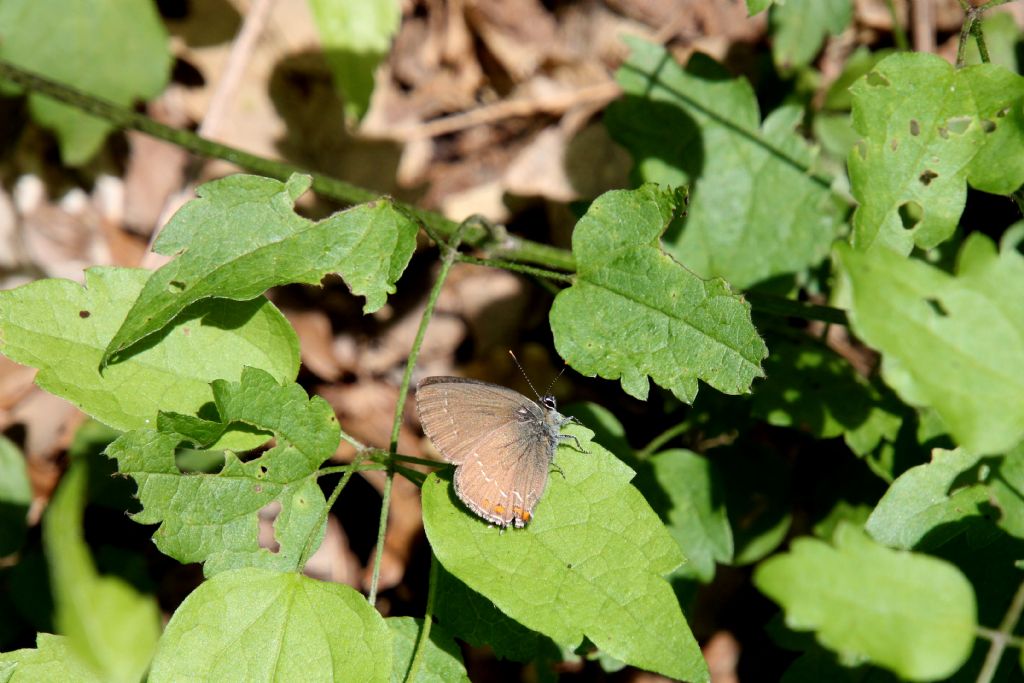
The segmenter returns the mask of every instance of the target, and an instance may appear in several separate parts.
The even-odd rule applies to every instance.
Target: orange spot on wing
[[[498,515],[504,515],[505,511],[505,507],[500,504],[496,504],[492,509],[493,512]]]

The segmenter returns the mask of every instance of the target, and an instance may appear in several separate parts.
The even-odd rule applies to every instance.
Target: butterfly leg
[[[565,479],[565,475],[563,469],[559,466],[553,462],[549,464],[551,469],[552,469],[559,474]]]
[[[578,438],[573,435],[558,434],[557,437],[560,440],[573,440],[575,443],[576,449],[582,453],[589,454],[590,452],[582,448]]]

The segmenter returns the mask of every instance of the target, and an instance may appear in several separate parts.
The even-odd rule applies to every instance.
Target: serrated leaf
[[[423,651],[414,682],[419,683],[469,683],[459,647],[444,627],[439,624],[432,624],[428,640]],[[416,619],[409,617],[390,617],[385,620],[391,633],[394,645],[393,668],[391,675],[391,683],[403,683],[406,679],[423,623],[423,619]]]
[[[196,304],[177,318],[162,334],[141,345],[129,359],[98,372],[103,351],[143,286],[148,274],[143,270],[103,267],[86,270],[84,287],[68,280],[46,279],[0,293],[0,353],[21,364],[39,368],[36,383],[45,390],[69,401],[108,426],[126,431],[155,425],[158,410],[194,413],[212,400],[211,381],[219,378],[237,380],[245,366],[260,367],[280,380],[289,381],[295,378],[299,366],[298,341],[293,329],[272,304],[262,297],[247,302],[209,301]],[[225,436],[224,447],[251,448],[262,442],[239,432]]]
[[[851,150],[848,160],[852,191],[859,204],[854,216],[853,244],[860,251],[882,246],[906,255],[916,246],[928,250],[952,236],[964,207],[967,185],[990,193],[1009,194],[1024,182],[1024,78],[1000,66],[985,64],[957,70],[935,54],[902,52],[886,58],[852,86],[854,127],[865,139]]]
[[[662,577],[684,561],[680,551],[639,492],[628,483],[634,472],[601,447],[589,441],[588,430],[570,426],[564,432],[577,436],[588,455],[560,445],[556,460],[565,475],[552,474],[549,486],[526,529],[502,532],[466,510],[456,499],[449,475],[430,474],[423,486],[424,527],[435,554],[447,570],[521,624],[552,638],[556,643],[573,649],[586,637],[609,655],[635,666],[690,681],[707,681],[708,670],[670,587]]]
[[[841,525],[836,531],[835,546],[804,537],[793,542],[791,552],[764,561],[753,574],[756,587],[785,608],[787,625],[797,630],[814,630],[818,642],[849,660],[864,658],[911,680],[936,680],[954,673],[968,658],[975,640],[976,618],[975,598],[971,585],[955,566],[933,557],[892,550],[876,544],[851,525]]]
[[[26,648],[0,654],[0,679],[6,683],[66,683],[71,680],[80,683],[104,683],[108,680],[99,675],[77,657],[67,637],[41,632],[36,637],[36,648]],[[9,678],[3,677],[5,671],[11,674]]]
[[[66,473],[44,517],[43,537],[55,599],[57,628],[66,636],[69,648],[94,671],[97,677],[105,681],[131,683],[139,681],[148,667],[160,636],[160,617],[155,598],[141,594],[119,578],[98,575],[82,535],[82,520],[87,479],[85,467],[78,463]]]
[[[248,568],[222,573],[201,584],[176,610],[165,631],[149,679],[152,683],[187,680],[232,681],[297,680],[390,681],[392,665],[392,637],[384,620],[359,593],[347,586],[315,580],[295,573],[281,573],[264,569]]]
[[[361,119],[368,109],[374,86],[374,72],[379,63],[389,53],[391,40],[397,31],[401,17],[401,9],[398,0],[366,0],[359,2],[344,0],[310,0],[311,5],[326,57],[336,86],[343,96],[346,117],[353,121]]]
[[[242,301],[258,297],[271,287],[291,283],[318,284],[329,273],[339,273],[354,294],[367,297],[363,310],[369,313],[382,307],[415,250],[416,225],[385,200],[360,205],[315,223],[294,213],[293,204],[310,186],[309,176],[294,175],[285,183],[257,176],[237,175],[204,184],[197,191],[199,198],[186,204],[167,224],[153,248],[155,252],[176,257],[152,274],[105,351],[103,361],[163,328],[190,304],[212,297]]]
[[[135,99],[149,99],[160,93],[168,81],[171,64],[167,33],[152,2],[122,2],[118,0],[4,0],[0,5],[0,58],[123,106],[130,106]],[[29,104],[33,119],[54,130],[60,145],[62,160],[69,165],[82,165],[96,153],[113,127],[109,122],[37,93],[29,93]]]
[[[612,191],[596,199],[573,232],[573,254],[578,268],[573,285],[557,294],[549,315],[556,347],[566,362],[583,375],[620,379],[624,392],[644,400],[649,392],[648,376],[682,400],[691,404],[696,395],[698,378],[726,394],[746,393],[753,379],[764,375],[759,364],[768,351],[751,322],[749,304],[719,279],[703,281],[660,249],[659,238],[679,208],[673,195],[648,184],[635,191]]]
[[[725,506],[721,480],[713,461],[683,449],[663,451],[649,459],[645,465],[650,468],[650,477],[638,477],[637,485],[660,515],[688,561],[676,572],[708,583],[714,576],[716,562],[728,563],[733,557],[733,538]]]
[[[275,433],[277,445],[257,458],[243,463],[232,451],[224,452],[224,468],[216,474],[183,474],[175,464],[175,450],[184,437],[176,433],[139,430],[125,434],[107,448],[107,456],[117,459],[119,470],[136,480],[143,511],[132,517],[141,524],[161,524],[153,538],[160,550],[182,562],[203,562],[206,576],[241,567],[262,567],[285,571],[295,570],[307,550],[317,548],[325,530],[325,500],[315,478],[320,464],[332,455],[339,442],[340,429],[331,407],[320,396],[309,399],[297,384],[280,385],[266,373],[248,367],[239,383],[215,382],[214,390],[217,409],[223,422],[239,421]],[[279,548],[274,552],[258,545],[259,511],[274,501],[282,506],[273,526]]]
[[[776,67],[784,71],[808,65],[820,50],[827,34],[839,35],[851,21],[853,8],[851,0],[787,0],[772,9],[770,20],[772,36],[772,54]]]
[[[633,154],[640,179],[674,186],[691,184],[689,205],[680,229],[676,225],[664,236],[665,249],[688,268],[703,277],[721,277],[740,289],[775,277],[802,272],[824,258],[842,223],[843,208],[831,194],[828,180],[812,177],[809,170],[814,164],[814,153],[797,130],[803,115],[801,107],[787,106],[771,113],[762,124],[756,96],[746,79],[734,79],[719,65],[703,55],[695,54],[684,71],[663,47],[635,39],[626,39],[631,54],[616,76],[627,97],[611,105],[604,118],[611,134]]]
[[[963,244],[955,277],[917,260],[908,260],[889,250],[858,252],[842,244],[836,251],[851,288],[850,322],[858,337],[883,353],[882,372],[886,382],[910,404],[934,408],[955,440],[970,451],[981,455],[1008,450],[1024,437],[1024,404],[1018,399],[1024,392],[1024,310],[1014,293],[1024,288],[1024,259],[1011,248],[997,254],[991,240],[975,232]]]
[[[978,519],[989,505],[989,493],[982,484],[981,475],[977,468],[981,458],[962,450],[950,451],[935,449],[930,463],[911,468],[897,478],[875,507],[865,526],[866,531],[877,541],[891,547],[906,549],[930,549],[937,548],[957,535],[968,531],[970,524]]]
[[[27,515],[32,499],[32,493],[29,480],[26,460],[19,448],[5,436],[0,435],[0,557],[4,557],[18,550],[24,541],[27,525]]]

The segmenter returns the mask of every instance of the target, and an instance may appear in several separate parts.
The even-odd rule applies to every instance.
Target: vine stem
[[[351,478],[354,472],[362,468],[362,454],[357,454],[350,465],[344,466],[344,473],[341,479],[332,492],[321,513],[319,522],[308,536],[298,563],[298,571],[301,572],[312,555],[319,546],[317,542],[318,533],[316,532],[324,523],[331,509]]]
[[[418,670],[424,654],[431,630],[436,591],[438,571],[438,561],[432,552],[429,576],[427,601],[423,620],[412,657],[404,681],[409,682],[415,681]]]
[[[463,231],[474,219],[461,223],[447,243],[439,242],[443,252],[441,268],[433,288],[430,293],[405,369],[396,405],[389,447],[389,454],[392,458],[397,453],[398,441],[406,402],[416,361],[443,285],[452,266],[458,258],[458,247],[461,242]],[[368,599],[371,605],[375,605],[379,582],[380,565],[383,553],[392,484],[395,472],[393,465],[389,464],[384,490],[371,585]],[[428,234],[432,234],[428,228]]]
[[[985,635],[991,638],[991,643],[983,664],[976,680],[977,683],[988,683],[993,680],[1006,647],[1012,638],[1012,634],[1024,610],[1024,581],[1018,588],[997,631],[993,632],[986,630]]]
[[[0,59],[0,81],[9,81],[29,90],[54,99],[106,121],[118,129],[135,130],[178,146],[203,157],[224,159],[242,168],[283,181],[294,173],[307,174],[313,177],[312,189],[321,195],[344,204],[364,203],[380,198],[379,194],[353,184],[288,163],[258,156],[230,146],[215,142],[189,131],[165,125],[131,109],[28,70]],[[545,266],[553,269],[571,271],[575,268],[571,252],[548,245],[509,235],[496,242],[489,231],[478,227],[464,233],[463,241],[472,246],[519,261]],[[399,208],[445,237],[451,237],[462,226],[440,214],[395,200]]]

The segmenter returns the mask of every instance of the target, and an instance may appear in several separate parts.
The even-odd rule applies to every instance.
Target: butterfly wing
[[[433,377],[420,382],[417,394],[417,407],[425,432],[447,461],[458,464],[455,476],[455,492],[469,508],[488,521],[503,526],[524,526],[545,489],[555,443],[545,422],[542,408],[517,392],[492,384],[459,378]]]

